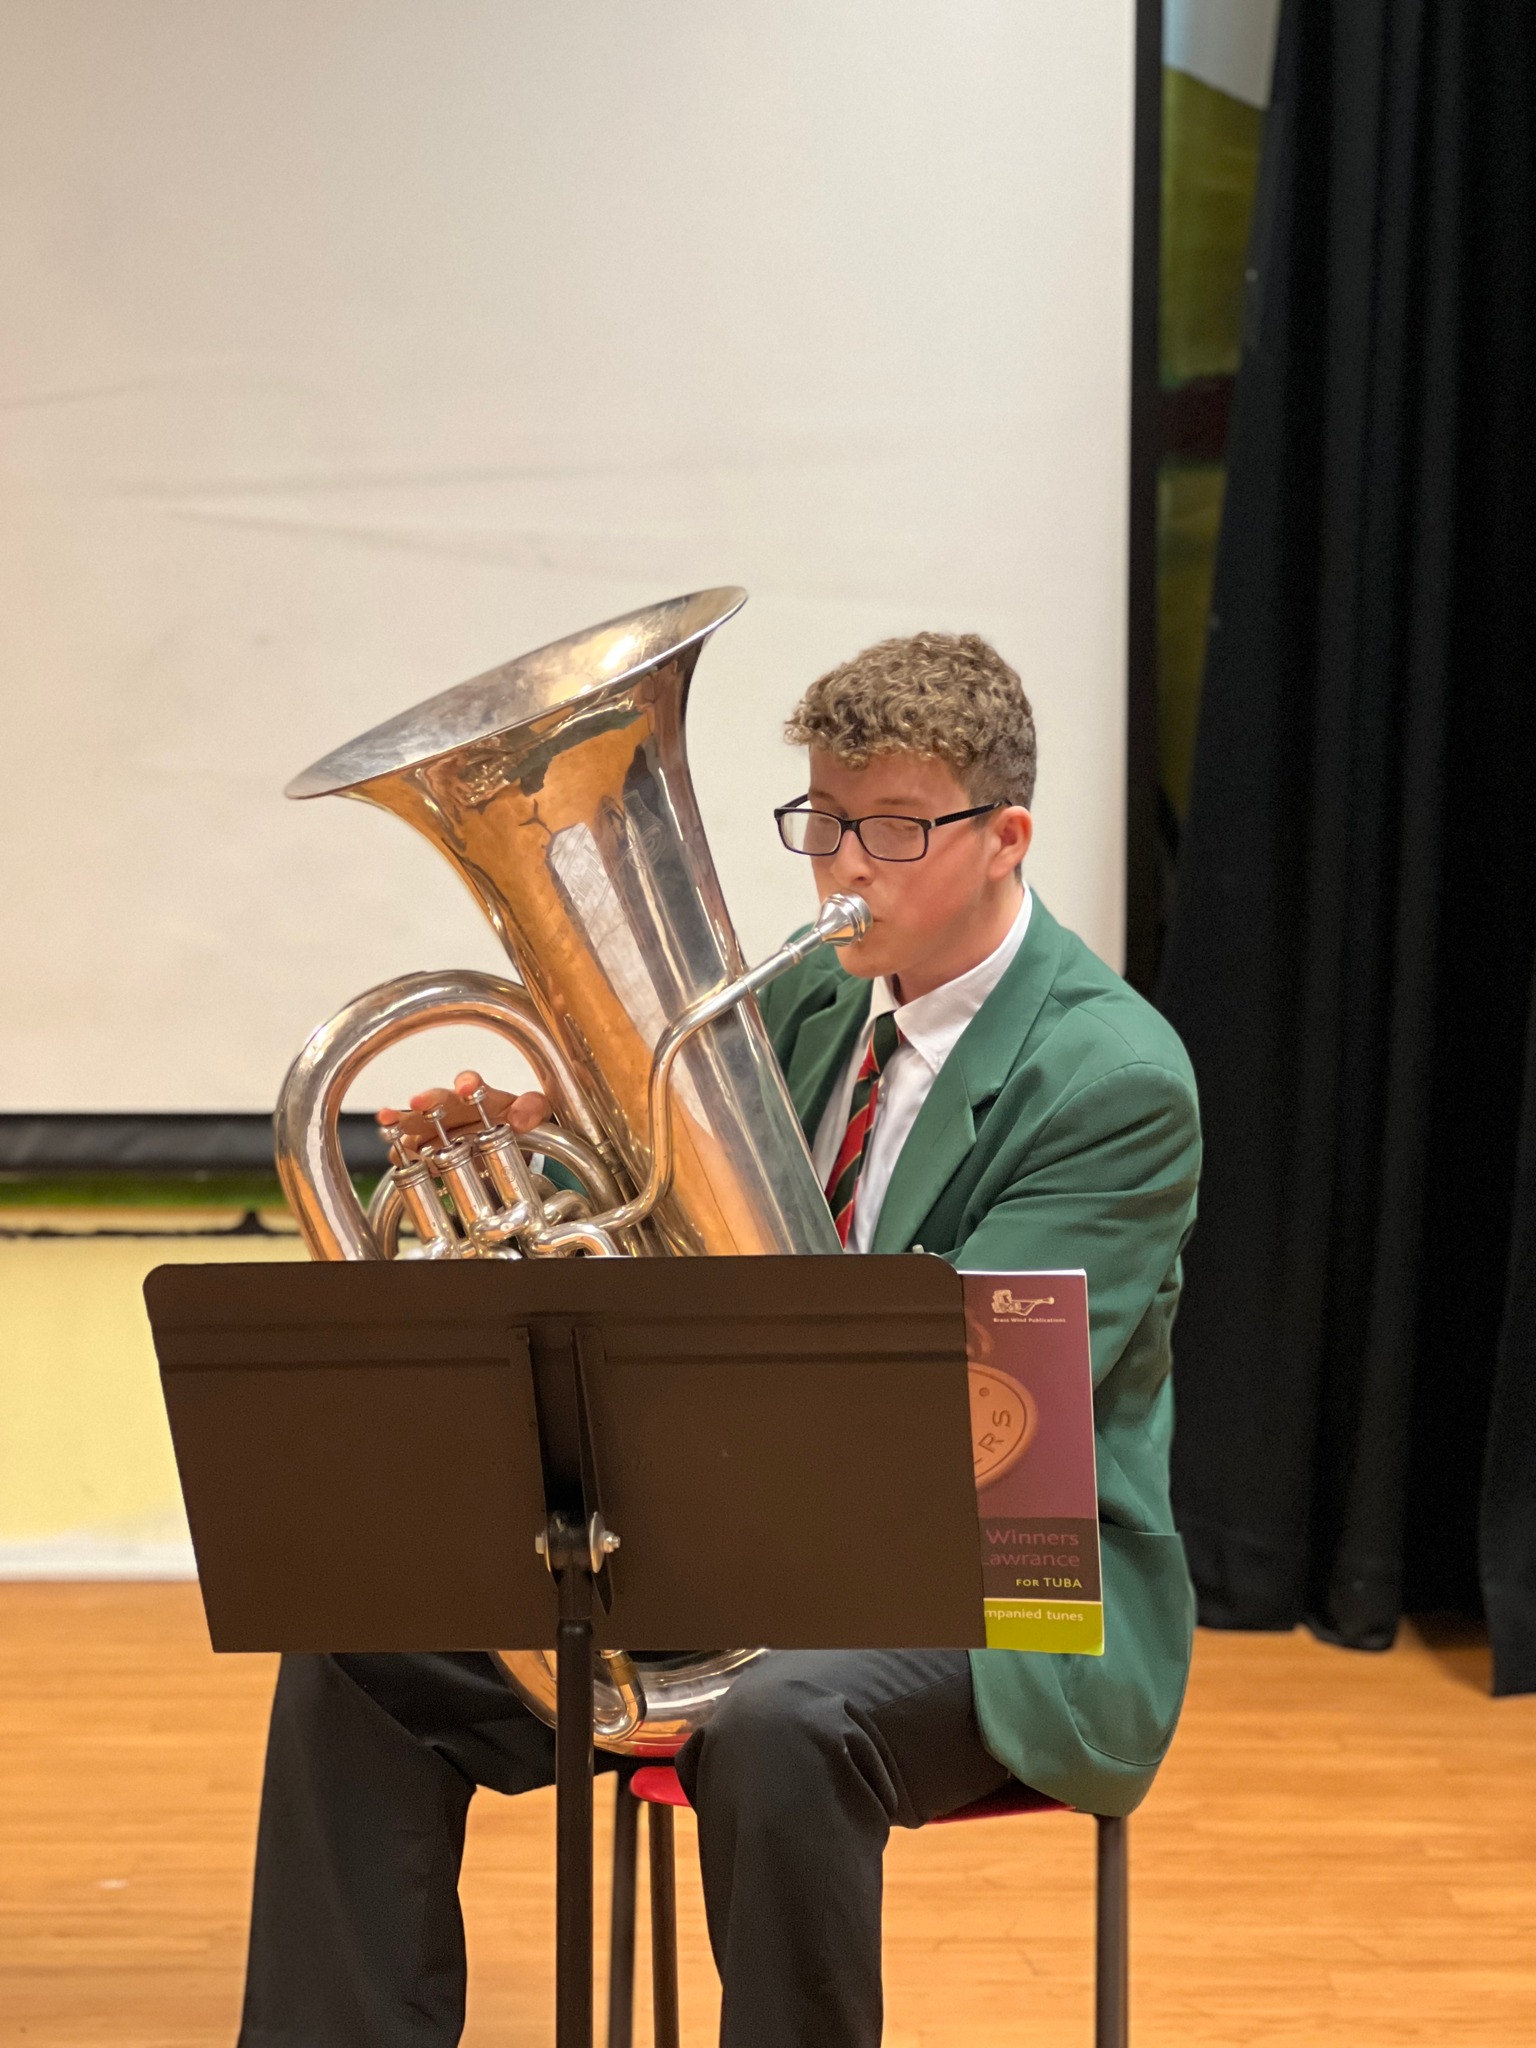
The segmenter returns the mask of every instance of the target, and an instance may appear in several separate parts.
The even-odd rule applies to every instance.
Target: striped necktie
[[[846,1248],[850,1238],[857,1193],[868,1141],[877,1111],[881,1076],[901,1038],[893,1013],[885,1012],[875,1020],[871,1041],[857,1074],[851,1098],[849,1121],[827,1185],[827,1198],[841,1243]]]

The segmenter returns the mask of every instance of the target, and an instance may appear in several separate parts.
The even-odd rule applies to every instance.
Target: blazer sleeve
[[[990,1200],[952,1258],[961,1269],[1031,1270],[1086,1267],[1089,1287],[1106,1631],[1103,1657],[1040,1656],[1004,1651],[972,1653],[977,1712],[990,1747],[1024,1782],[1100,1813],[1126,1813],[1143,1797],[1176,1724],[1187,1677],[1193,1622],[1193,1599],[1180,1540],[1173,1531],[1167,1489],[1171,1429],[1170,1334],[1179,1285],[1179,1252],[1193,1220],[1200,1142],[1192,1080],[1160,1064],[1136,1063],[1103,1074],[1067,1097],[1040,1129],[1020,1135],[1016,1157],[1003,1145]]]

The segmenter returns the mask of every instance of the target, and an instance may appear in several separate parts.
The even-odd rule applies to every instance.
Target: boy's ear
[[[1011,865],[1017,868],[1026,857],[1032,842],[1033,830],[1032,814],[1022,806],[1013,805],[996,813],[993,822],[1000,844],[1000,850],[1009,853]]]

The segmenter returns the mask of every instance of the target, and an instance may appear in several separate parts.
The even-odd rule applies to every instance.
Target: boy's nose
[[[832,862],[832,871],[839,886],[853,886],[869,878],[872,871],[872,860],[854,830],[847,830],[844,834]]]

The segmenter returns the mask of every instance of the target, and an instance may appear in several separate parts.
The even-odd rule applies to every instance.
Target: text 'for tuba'
[[[332,753],[289,784],[290,797],[343,794],[397,813],[433,843],[470,887],[507,951],[518,980],[465,971],[409,974],[360,996],[315,1032],[287,1075],[276,1114],[277,1168],[313,1258],[392,1258],[407,1223],[421,1258],[839,1252],[839,1242],[752,994],[819,945],[860,936],[870,915],[859,897],[829,897],[813,927],[755,968],[746,969],[702,832],[682,739],[687,691],[703,641],[745,601],[738,589],[695,593],[627,615],[521,657],[429,700]],[[364,1214],[342,1160],[338,1124],[346,1090],[365,1064],[405,1036],[451,1024],[476,1024],[504,1036],[526,1059],[554,1107],[553,1121],[521,1137],[481,1112],[482,1128],[396,1159]],[[643,1660],[605,1651],[597,1702],[598,1741],[630,1753],[675,1751],[758,1650]],[[554,1723],[554,1657],[540,1651],[501,1651],[502,1669],[528,1706]]]

